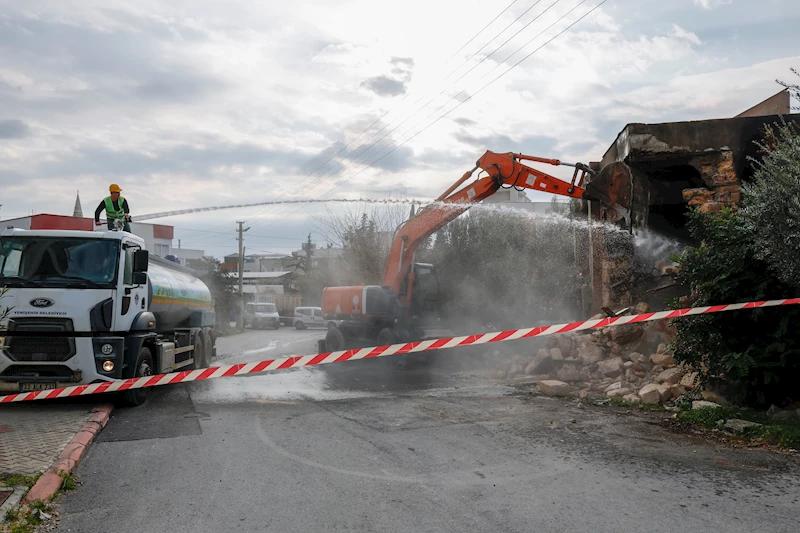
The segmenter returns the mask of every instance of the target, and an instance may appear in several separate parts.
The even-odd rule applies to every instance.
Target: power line
[[[400,143],[391,150],[362,168],[357,172],[337,184],[331,189],[323,193],[323,195],[331,192],[349,181],[398,149],[434,125],[477,95],[537,52],[562,35],[608,1],[609,0],[602,0],[584,14],[537,48],[528,54],[499,75],[491,80],[475,92],[426,126]],[[587,0],[582,0],[578,4],[562,16],[540,33],[537,37],[541,35],[572,13]],[[396,143],[396,141],[384,148]],[[459,95],[455,96],[448,103]]]
[[[511,7],[519,0],[514,0],[504,9],[488,23],[476,34],[450,56],[447,61],[448,61],[454,57],[462,50],[467,46],[481,33],[485,30]]]
[[[518,35],[534,22],[539,19],[542,15],[556,4],[562,0],[556,0],[550,6],[520,29],[502,44],[494,49],[490,54],[483,58],[480,62],[451,84],[443,89],[441,92],[429,100],[399,124],[390,130],[371,145],[365,149],[353,159],[351,159],[351,163],[355,162],[368,152],[377,146],[385,138],[401,127],[447,91],[447,89],[462,79],[484,61],[489,57],[490,57],[511,40]],[[539,4],[542,0],[537,0],[530,8],[523,13],[523,15],[528,12],[534,7]],[[388,127],[393,121],[392,121],[370,138],[370,141],[376,135]],[[337,172],[345,168],[347,164],[342,164],[337,171]],[[309,190],[313,190],[323,182],[320,182]],[[522,17],[521,14],[515,21]],[[383,147],[379,151],[383,150],[387,147]],[[429,114],[424,120],[426,119],[431,115]],[[415,124],[410,130],[417,125]],[[488,42],[492,42],[495,38]]]
[[[367,132],[381,120],[401,105],[412,93],[407,93],[400,102],[401,103],[383,114],[358,135],[357,137],[341,148],[323,163],[317,167],[295,186],[298,188],[312,178],[314,173],[332,160],[343,151],[351,145]],[[463,49],[488,28],[518,1],[515,0],[508,5],[480,30],[475,34],[451,56],[445,61],[445,65]],[[382,128],[376,132],[353,150],[350,154],[363,146],[392,123],[399,118],[402,114],[388,123]],[[268,210],[273,206],[269,206],[260,209],[253,214],[254,216],[263,211]],[[481,49],[490,43],[501,33],[511,25],[505,27],[498,35],[488,41]],[[324,182],[327,178],[325,176],[333,167],[333,166],[321,174]],[[511,23],[516,22],[519,18],[532,9],[533,5]],[[474,57],[474,54],[459,66],[456,70],[460,68]],[[412,108],[424,98],[424,94],[412,106]],[[276,215],[282,211],[283,207],[279,207]],[[283,193],[281,197],[285,197],[287,193]],[[449,75],[442,80],[446,81]],[[351,156],[347,155],[344,160]],[[345,165],[338,169],[341,170]],[[540,0],[536,2],[538,4]]]

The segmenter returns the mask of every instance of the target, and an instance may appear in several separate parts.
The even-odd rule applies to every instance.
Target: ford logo
[[[31,306],[39,308],[45,308],[54,305],[54,301],[50,299],[46,298],[36,298],[30,301]]]

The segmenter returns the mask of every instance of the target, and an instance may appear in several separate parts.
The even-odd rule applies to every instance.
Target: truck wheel
[[[379,333],[377,337],[376,344],[378,346],[382,346],[391,345],[395,343],[395,334],[391,328],[383,328]]]
[[[305,324],[301,321],[298,321],[294,323],[297,330],[302,330],[306,329],[306,328]]]
[[[154,363],[150,348],[142,347],[138,354],[134,368],[134,373],[132,377],[139,377],[152,376],[154,373]],[[150,394],[152,389],[150,387],[146,388],[129,389],[123,392],[120,397],[122,406],[139,406],[145,403]]]
[[[194,360],[193,369],[207,368],[209,365],[209,361],[207,344],[203,335],[198,333],[195,340],[195,348],[193,354]]]
[[[326,351],[331,352],[340,351],[345,349],[345,339],[343,334],[340,329],[336,328],[328,329],[325,339],[325,343]]]

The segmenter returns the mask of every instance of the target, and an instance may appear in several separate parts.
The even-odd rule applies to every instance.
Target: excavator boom
[[[597,173],[586,165],[580,163],[572,164],[555,159],[548,159],[516,153],[498,153],[487,151],[477,162],[475,167],[466,173],[440,196],[435,203],[423,209],[400,228],[391,248],[384,274],[383,285],[391,288],[404,304],[408,304],[410,293],[406,288],[412,286],[414,255],[422,241],[465,212],[473,205],[489,197],[501,188],[515,187],[540,191],[568,197],[600,201],[630,222],[629,207],[618,202],[625,200],[626,195],[621,192],[630,182],[630,172],[624,164],[617,164],[609,171]],[[521,162],[528,161],[556,166],[569,166],[575,168],[571,182],[567,182]],[[487,175],[458,190],[478,169],[485,171]]]

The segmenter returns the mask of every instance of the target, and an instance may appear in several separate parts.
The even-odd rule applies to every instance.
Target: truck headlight
[[[103,345],[102,344],[101,350],[102,354],[106,355],[110,355],[113,351],[114,349],[113,345],[107,343]],[[113,365],[112,363],[112,367],[113,369]]]
[[[111,372],[114,368],[114,362],[110,360],[106,360],[105,362],[104,360],[102,367],[105,372]]]

